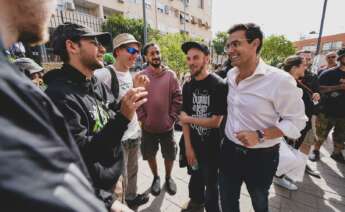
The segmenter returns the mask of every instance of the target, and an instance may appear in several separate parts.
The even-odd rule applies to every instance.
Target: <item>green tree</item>
[[[110,16],[102,26],[103,31],[111,33],[111,34],[113,38],[119,34],[124,33],[129,33],[133,35],[136,39],[142,43],[143,43],[144,39],[143,33],[144,27],[144,23],[142,19],[133,19],[127,18],[120,14],[115,14],[111,16]],[[149,36],[148,40],[153,37],[157,37],[159,33],[158,31],[153,29],[148,25],[147,27],[148,31],[148,36]]]
[[[159,36],[151,41],[156,43],[160,46],[161,50],[162,59],[164,63],[177,73],[178,77],[179,76],[187,71],[186,57],[181,48],[182,43],[187,40],[191,40],[191,38],[187,35],[179,33],[174,34],[169,33],[164,35]]]
[[[220,55],[224,54],[224,47],[226,44],[226,43],[228,36],[227,32],[219,32],[215,35],[217,36],[212,40],[213,47],[215,51],[216,54],[219,55]]]
[[[264,40],[261,52],[261,56],[265,62],[274,66],[275,66],[279,63],[283,62],[284,60],[287,56],[295,54],[296,50],[292,42],[288,40],[285,36],[281,35],[277,36],[278,35],[271,35]]]

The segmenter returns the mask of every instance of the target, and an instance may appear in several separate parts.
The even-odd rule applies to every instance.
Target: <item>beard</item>
[[[196,77],[201,74],[205,67],[205,65],[201,66],[198,70],[197,68],[194,72],[191,71],[191,73],[192,76],[195,77]],[[190,70],[193,70],[193,68],[196,66],[192,65],[188,68],[190,68]]]
[[[47,28],[41,27],[43,26],[32,25],[32,27],[28,27],[22,28],[19,32],[19,36],[18,40],[22,42],[33,46],[36,45],[38,45],[47,42],[49,38],[49,36]]]
[[[33,0],[27,0],[21,2],[16,9],[18,14],[14,17],[18,19],[17,25],[18,35],[18,41],[22,41],[22,42],[33,46],[34,45],[42,44],[48,41],[49,39],[48,27],[50,18],[54,11],[56,6],[56,0],[43,1]]]
[[[161,65],[161,60],[159,59],[154,59],[151,61],[149,61],[149,64],[155,68],[159,68]],[[156,63],[154,63],[154,61],[159,61]]]
[[[92,70],[94,70],[99,69],[104,67],[103,64],[103,62],[98,60],[95,58],[88,57],[82,56],[80,59],[81,63],[86,67]]]

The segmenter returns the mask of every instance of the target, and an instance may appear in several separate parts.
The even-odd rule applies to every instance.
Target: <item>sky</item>
[[[285,35],[287,39],[293,41],[300,40],[301,35],[307,38],[313,38],[319,36],[309,34],[309,32],[314,31],[319,32],[322,12],[324,0],[213,0],[212,23],[211,29],[214,35],[215,34],[220,31],[226,31],[233,25],[237,23],[244,23],[253,22],[259,25],[262,29],[266,37],[270,35]],[[323,35],[328,35],[340,33],[345,33],[345,17],[344,13],[345,5],[345,0],[328,0],[324,24]]]

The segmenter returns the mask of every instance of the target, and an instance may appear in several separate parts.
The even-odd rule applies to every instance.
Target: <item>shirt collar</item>
[[[253,74],[244,80],[247,80],[252,78],[257,75],[265,75],[267,72],[267,64],[260,58],[259,57],[259,61],[255,70]],[[228,72],[228,76],[227,77],[231,84],[236,84],[236,78],[239,73],[239,71],[237,67],[234,67]]]

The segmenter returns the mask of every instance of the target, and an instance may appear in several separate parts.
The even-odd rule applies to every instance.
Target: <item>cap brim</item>
[[[182,47],[181,47],[183,52],[186,54],[187,54],[187,53],[191,48],[202,49],[201,45],[196,42],[194,42],[190,41],[192,42],[187,42],[183,43]]]
[[[141,43],[139,41],[135,40],[129,40],[124,42],[123,42],[113,47],[114,50],[119,47],[126,44],[135,43],[139,45],[139,47],[141,47]]]
[[[345,54],[342,54],[337,57],[337,61],[341,61],[339,60],[343,57],[345,57]]]
[[[108,47],[112,45],[112,44],[111,40],[112,41],[110,33],[106,32],[91,32],[93,33],[88,33],[81,36],[82,37],[96,37],[97,39],[103,46]]]

